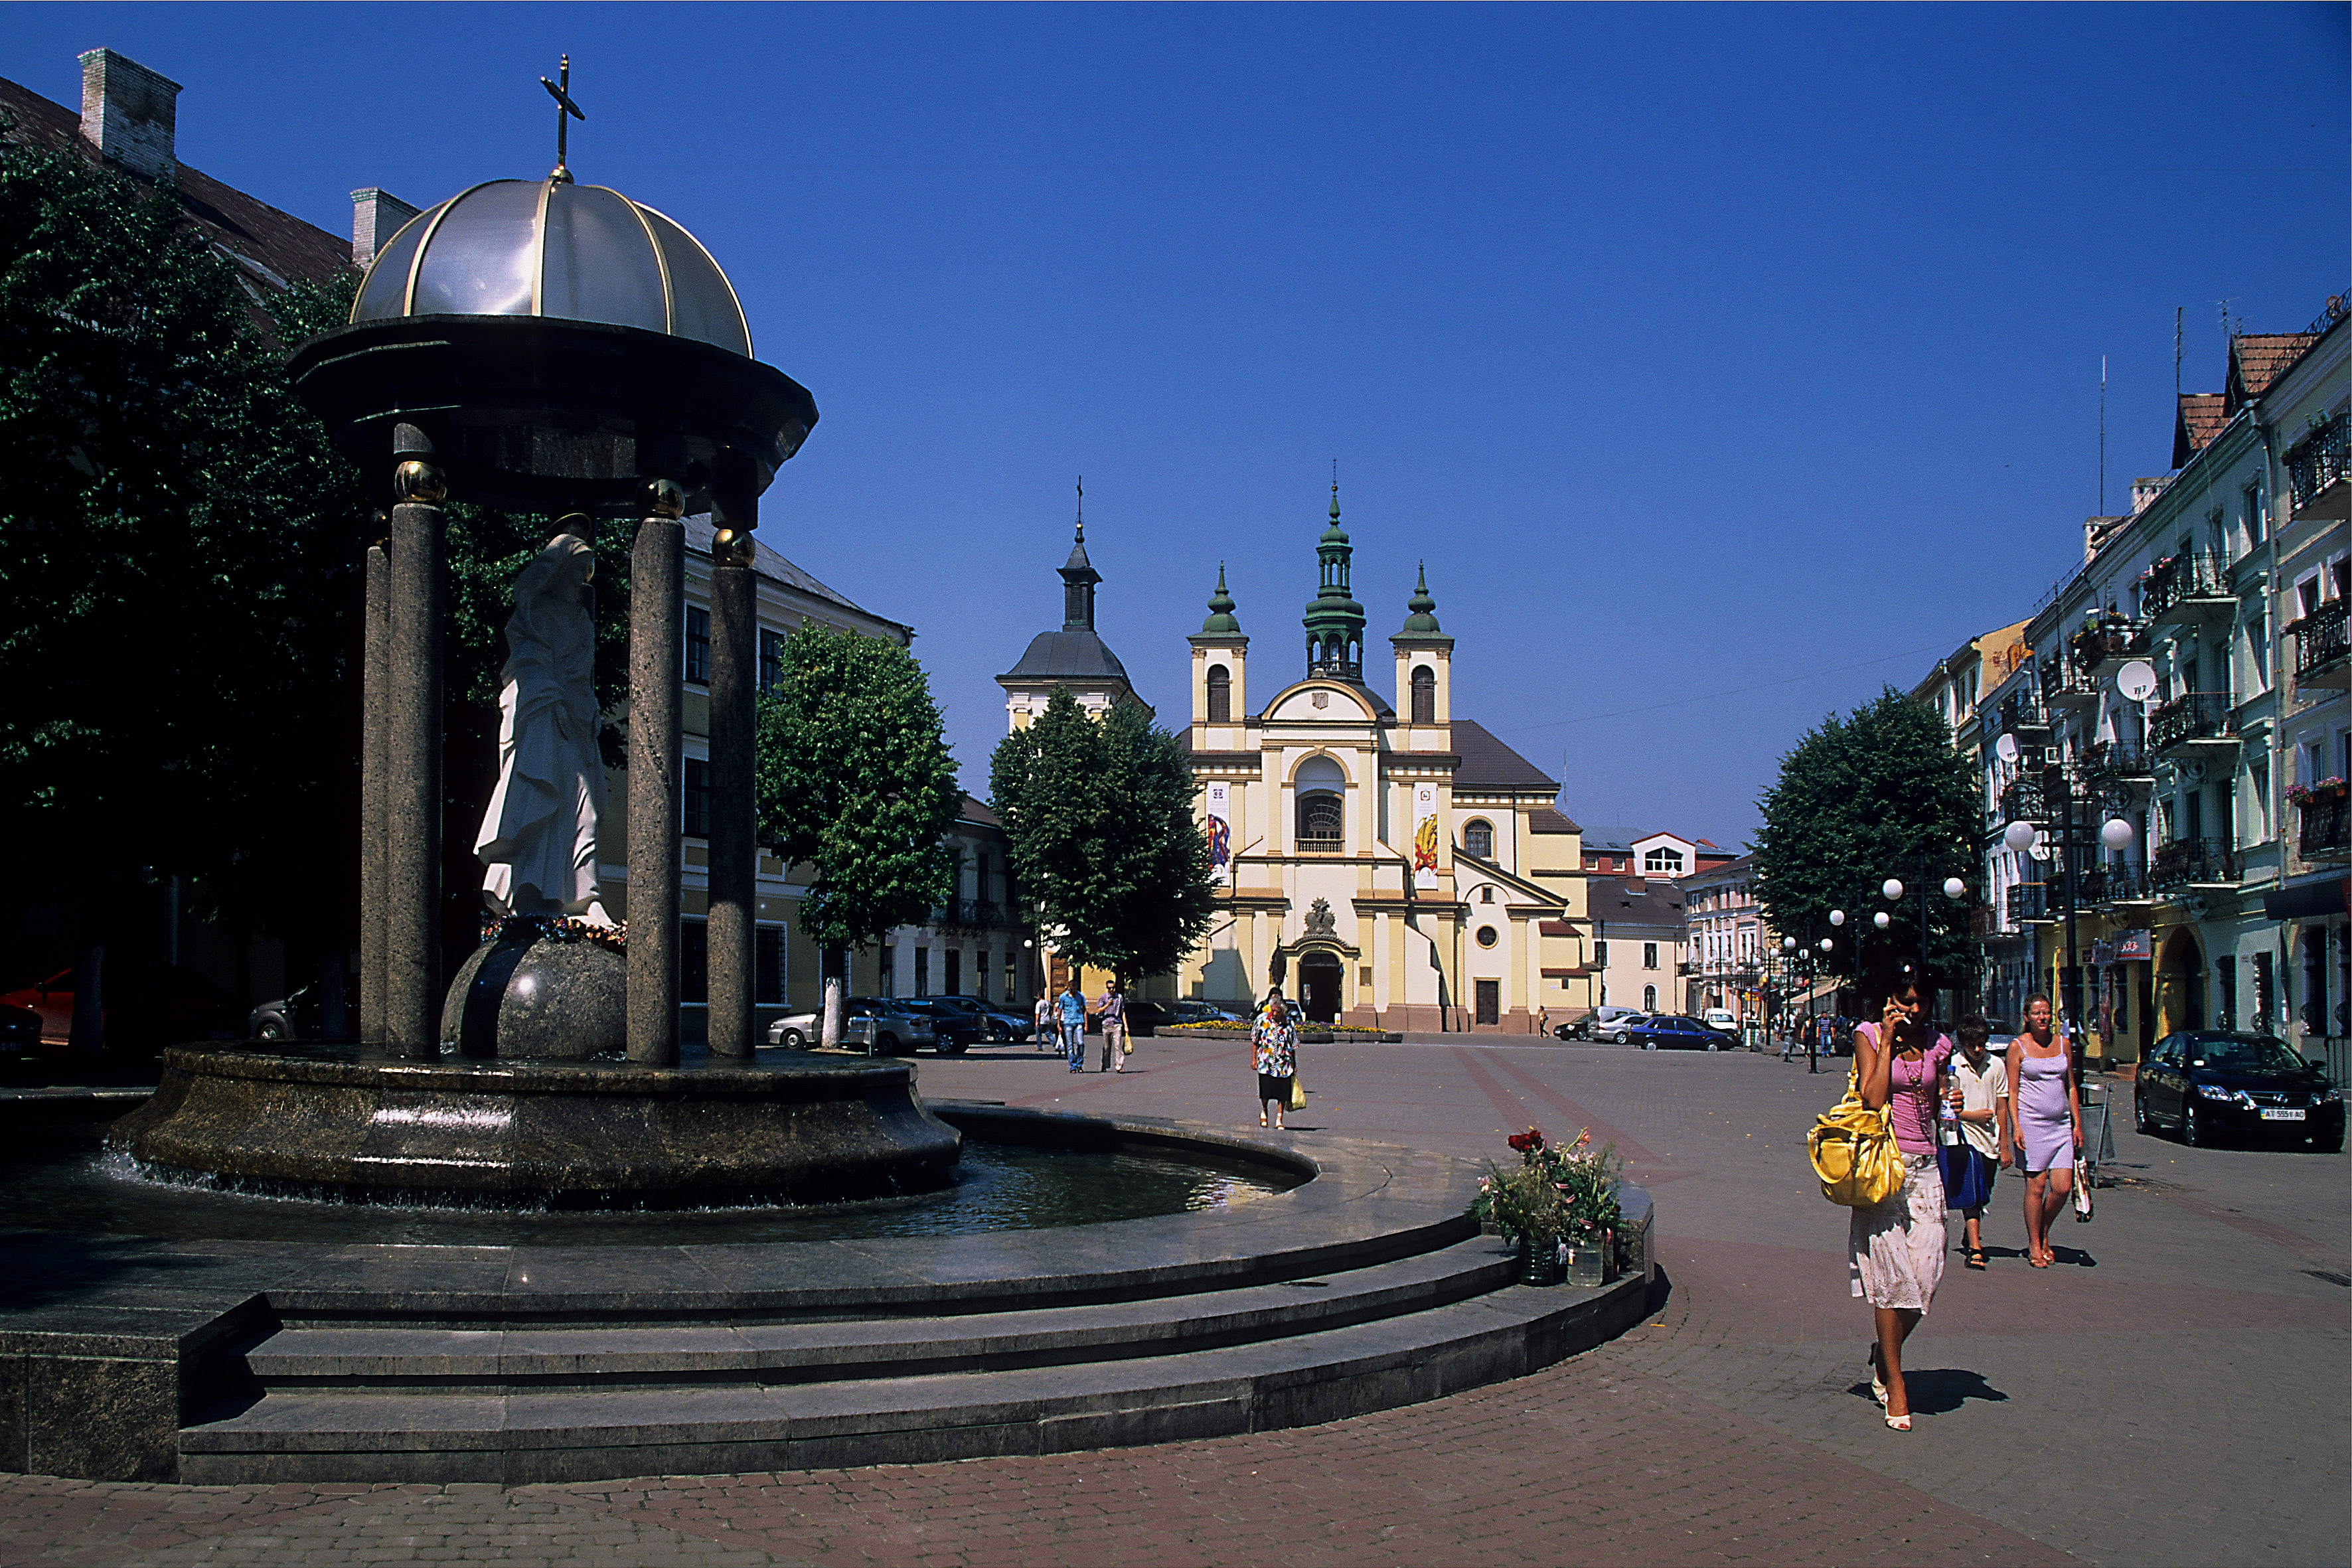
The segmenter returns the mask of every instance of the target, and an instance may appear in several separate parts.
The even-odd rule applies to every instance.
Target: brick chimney
[[[376,253],[409,221],[418,215],[419,209],[378,188],[363,188],[351,192],[353,204],[352,258],[354,264],[365,268]]]
[[[79,134],[106,157],[135,174],[159,182],[175,174],[175,102],[180,85],[110,49],[99,48],[79,55],[84,83]]]

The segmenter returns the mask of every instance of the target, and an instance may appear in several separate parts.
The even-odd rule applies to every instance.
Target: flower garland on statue
[[[626,921],[603,925],[568,915],[498,915],[485,910],[479,928],[481,942],[528,936],[557,943],[591,942],[625,954],[626,950]]]

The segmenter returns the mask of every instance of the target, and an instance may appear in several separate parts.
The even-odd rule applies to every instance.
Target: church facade
[[[1251,709],[1249,648],[1222,571],[1202,629],[1192,637],[1192,713],[1182,731],[1201,792],[1197,810],[1220,883],[1220,913],[1204,944],[1175,976],[1177,995],[1243,1004],[1278,983],[1316,1018],[1402,1030],[1529,1033],[1583,1013],[1595,995],[1580,828],[1554,805],[1559,784],[1476,722],[1451,713],[1450,671],[1455,644],[1437,622],[1424,574],[1391,644],[1396,706],[1366,681],[1364,608],[1350,597],[1351,542],[1341,527],[1335,485],[1329,523],[1318,546],[1318,591],[1306,612],[1303,675],[1270,676],[1264,705]]]

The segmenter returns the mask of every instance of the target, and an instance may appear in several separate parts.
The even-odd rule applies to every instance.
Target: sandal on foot
[[[1988,1267],[1986,1254],[1982,1248],[1971,1248],[1967,1251],[1965,1266],[1970,1269],[1984,1270]]]
[[[1879,1374],[1876,1346],[1873,1344],[1866,1359],[1871,1371],[1871,1389],[1874,1399],[1882,1409],[1888,1404],[1888,1392]]]
[[[1899,1415],[1890,1414],[1885,1416],[1885,1426],[1893,1430],[1902,1432],[1911,1431],[1912,1419],[1908,1413]]]

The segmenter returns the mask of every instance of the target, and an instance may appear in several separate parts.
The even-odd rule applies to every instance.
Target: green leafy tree
[[[806,865],[815,872],[799,914],[802,929],[824,953],[863,950],[899,926],[924,922],[952,894],[954,860],[943,839],[957,819],[962,800],[940,719],[920,665],[908,651],[887,640],[806,623],[785,639],[780,681],[760,698],[756,794],[759,836],[788,863]],[[827,961],[822,1044],[838,1045],[843,978]]]
[[[188,878],[194,910],[238,931],[277,931],[313,950],[348,941],[355,868],[344,848],[356,816],[357,707],[342,698],[358,644],[360,483],[288,384],[280,346],[347,306],[347,284],[262,296],[192,231],[169,187],[150,188],[82,157],[12,142],[0,129],[0,816],[21,886],[55,890],[67,911],[66,941],[80,949],[112,945],[134,960],[163,925],[147,890],[164,876]]]
[[[1777,930],[1800,940],[1834,934],[1827,918],[1833,909],[1848,911],[1832,959],[1837,973],[1855,973],[1853,940],[1861,938],[1863,966],[1880,971],[1921,952],[1916,879],[1927,872],[1928,961],[1945,986],[1966,986],[1977,967],[1976,945],[1969,931],[1969,900],[1953,901],[1940,891],[1944,879],[1957,873],[1980,896],[1977,837],[1982,811],[1969,769],[1953,747],[1948,727],[1935,710],[1888,686],[1877,699],[1844,716],[1830,715],[1783,758],[1779,777],[1760,799],[1765,828],[1756,846],[1759,895]],[[1879,890],[1888,877],[1906,883],[1906,898],[1889,906]],[[1881,909],[1892,917],[1885,932],[1870,922]]]
[[[1214,891],[1206,842],[1192,812],[1198,787],[1175,738],[1131,703],[1116,705],[1097,723],[1064,690],[1055,690],[1035,722],[1007,736],[992,757],[992,801],[1006,830],[1015,876],[1055,946],[1076,965],[1108,969],[1124,983],[1173,970],[1198,944],[1214,915]]]

